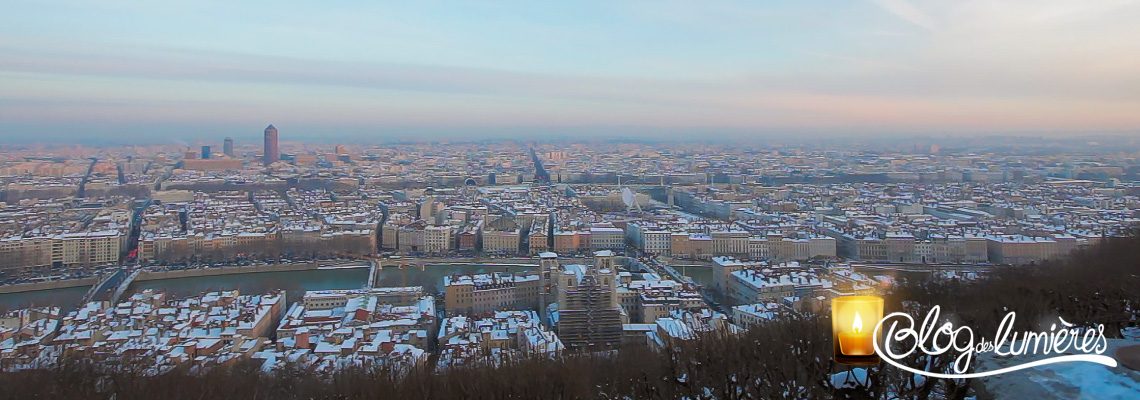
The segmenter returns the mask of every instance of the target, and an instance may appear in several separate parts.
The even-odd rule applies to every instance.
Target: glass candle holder
[[[880,359],[875,353],[873,345],[874,330],[883,316],[883,298],[876,296],[842,296],[833,298],[831,302],[831,313],[833,329],[833,354],[836,361],[842,364],[851,365],[874,365],[879,363]]]

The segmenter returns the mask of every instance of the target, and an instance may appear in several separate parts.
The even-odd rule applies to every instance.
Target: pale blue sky
[[[549,135],[638,136],[800,134],[920,134],[1137,132],[1140,120],[1140,5],[1135,1],[931,1],[909,0],[690,2],[681,1],[461,2],[116,1],[8,0],[0,17],[0,139],[89,137],[130,138],[140,134],[180,137],[253,136],[272,121],[286,138],[331,135],[389,138]]]

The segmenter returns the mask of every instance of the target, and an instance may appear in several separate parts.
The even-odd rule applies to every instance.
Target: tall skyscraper
[[[226,156],[231,158],[235,157],[234,153],[233,144],[233,139],[230,137],[225,137],[223,147],[223,152]]]
[[[265,165],[269,165],[279,160],[278,135],[277,129],[271,124],[264,130],[264,138],[263,161]]]
[[[201,158],[204,159],[211,159],[211,147],[207,145],[205,146],[201,146]]]

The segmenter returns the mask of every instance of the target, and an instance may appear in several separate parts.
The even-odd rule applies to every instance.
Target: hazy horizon
[[[727,140],[772,137],[941,137],[1007,135],[1038,137],[1109,135],[1136,137],[1140,128],[1140,1],[1014,1],[1010,2],[873,0],[848,2],[754,4],[733,2],[698,5],[673,1],[554,4],[526,2],[377,4],[349,1],[312,5],[272,2],[183,2],[148,3],[16,0],[0,20],[0,140],[13,144],[37,141],[101,143],[184,141],[258,138],[267,123],[279,126],[283,140],[434,140],[608,138],[683,140],[715,136]]]

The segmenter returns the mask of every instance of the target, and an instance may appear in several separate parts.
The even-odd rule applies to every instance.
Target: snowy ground
[[[1140,371],[1134,371],[1122,366],[1110,368],[1097,364],[1078,362],[1047,365],[979,379],[973,386],[983,395],[978,397],[1030,399],[1040,400],[1053,399],[1140,399]],[[973,371],[992,370],[1023,363],[1034,358],[1026,357],[998,358],[991,353],[984,353],[973,367]],[[1127,340],[1109,340],[1109,349],[1104,354],[1112,356],[1119,347],[1140,344],[1140,342]]]

